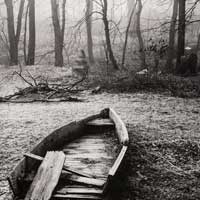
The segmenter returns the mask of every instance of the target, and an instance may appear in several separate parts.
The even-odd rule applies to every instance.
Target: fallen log
[[[62,98],[46,99],[29,99],[23,100],[19,99],[11,100],[13,99],[8,99],[0,97],[0,103],[6,102],[7,103],[27,103],[42,102],[48,103],[63,102],[82,102],[85,100],[81,99],[74,97]]]

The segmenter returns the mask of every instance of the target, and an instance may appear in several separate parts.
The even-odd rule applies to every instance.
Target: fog
[[[40,43],[47,39],[51,40],[52,29],[51,28],[52,24],[51,17],[51,11],[50,0],[36,0],[36,15],[37,41]],[[144,7],[142,13],[142,26],[145,28],[150,28],[146,26],[154,26],[167,18],[169,18],[170,14],[169,9],[169,5],[159,5],[157,0],[149,0],[144,3]],[[66,6],[66,27],[71,27],[77,23],[84,15],[85,9],[85,0],[76,0],[70,1],[68,0]],[[127,5],[125,0],[118,0],[113,1],[109,0],[108,3],[110,8],[108,14],[113,17],[114,17],[114,21],[118,22],[121,19],[123,27],[123,22],[127,22]],[[94,33],[99,27],[98,23],[100,23],[98,19],[94,24],[94,27],[96,23],[98,25],[94,29]],[[111,8],[114,4],[114,13],[112,16],[112,10]],[[98,9],[98,7],[94,5],[94,9]],[[99,18],[99,16],[94,16],[94,18]],[[148,24],[146,22],[148,18]]]
[[[44,38],[46,41],[51,35],[52,31],[51,26],[52,26],[51,15],[51,9],[50,0],[36,0],[36,21],[37,41],[40,43],[44,42]],[[142,13],[142,18],[143,22],[142,25],[144,25],[147,18],[150,24],[154,25],[161,20],[166,20],[166,17],[169,17],[170,12],[168,10],[169,5],[159,5],[157,0],[146,0],[144,3],[144,7]],[[74,0],[72,1],[68,0],[66,6],[66,28],[74,25],[84,16],[85,6],[85,0]],[[122,23],[127,21],[127,7],[126,0],[108,0],[109,9],[108,14],[109,16],[114,11],[113,17],[116,22],[122,19]],[[2,17],[6,17],[6,9],[3,0],[1,0],[1,6],[0,13]],[[18,2],[16,2],[14,6],[14,10],[15,20],[17,15],[18,9]],[[98,9],[98,6],[94,4],[94,9]],[[110,8],[114,6],[113,10]]]
[[[53,34],[51,14],[51,9],[50,0],[35,0],[36,4],[36,10],[35,8],[36,16],[36,46],[40,48],[47,46],[53,48]],[[165,20],[170,20],[172,9],[172,5],[169,0],[169,2],[164,4],[157,0],[144,0],[143,7],[141,19],[141,24],[142,30],[149,29],[153,27],[158,27],[162,23],[167,21]],[[80,19],[84,17],[85,9],[85,0],[68,0],[66,4],[66,27],[65,38],[69,38],[69,31],[73,26],[77,24]],[[108,16],[117,24],[120,20],[119,28],[123,33],[126,27],[128,18],[127,15],[128,11],[127,4],[127,0],[108,0],[108,5],[109,7],[108,12]],[[102,35],[103,27],[102,22],[99,15],[94,15],[93,18],[95,20],[93,24],[93,34],[94,38],[99,35]],[[6,8],[4,4],[4,0],[0,0],[0,13],[1,17],[6,17]],[[14,8],[15,19],[16,21],[18,11],[19,1],[16,1]],[[80,31],[84,34],[85,28],[84,23],[83,23]],[[94,9],[99,9],[97,5],[94,2]],[[22,36],[23,34],[23,28],[22,30]]]

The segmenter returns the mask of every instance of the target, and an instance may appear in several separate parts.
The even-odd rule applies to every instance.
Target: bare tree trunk
[[[109,54],[109,58],[112,63],[114,68],[117,70],[119,69],[119,67],[113,53],[111,44],[110,37],[109,22],[107,18],[107,13],[108,5],[107,0],[103,0],[104,3],[103,8],[103,18],[104,26],[106,41],[107,49]]]
[[[85,12],[86,17],[86,21],[87,35],[87,41],[88,55],[90,64],[93,64],[94,62],[93,46],[92,31],[92,17],[93,5],[93,1],[91,0],[86,0],[86,14]]]
[[[24,58],[24,62],[26,65],[27,61],[27,56],[26,47],[26,43],[27,29],[27,21],[28,17],[29,5],[27,5],[26,12],[25,13],[24,28],[24,37],[23,46]]]
[[[130,28],[133,17],[137,3],[136,1],[135,4],[133,8],[132,7],[132,12],[130,14],[128,23],[125,34],[125,40],[123,48],[122,58],[122,62],[121,65],[124,66],[126,53],[126,49],[128,41],[129,30]]]
[[[7,23],[8,29],[9,45],[10,62],[10,65],[14,65],[18,64],[18,57],[17,42],[15,37],[14,20],[13,8],[13,4],[12,0],[5,0],[5,2],[7,10]]]
[[[61,25],[60,26],[59,13],[59,2],[56,0],[51,0],[52,16],[53,25],[54,29],[55,43],[55,66],[60,66],[61,68],[64,64],[63,57],[63,49],[64,43],[63,45],[64,39],[65,21],[65,10],[66,0],[63,0],[62,5],[62,25]],[[62,28],[60,27],[62,26]]]
[[[21,0],[20,3],[18,15],[17,20],[17,26],[16,35],[16,39],[17,45],[18,45],[21,32],[22,19],[23,15],[24,8],[25,0]]]
[[[135,38],[136,36],[136,34],[134,33],[136,33],[135,29],[136,31],[136,22],[135,20],[136,16],[136,12],[135,12],[132,14],[132,12],[135,8],[137,3],[137,0],[127,0],[128,14],[128,20],[129,22],[130,18],[131,17],[131,25],[130,23],[129,33],[132,38]],[[132,17],[130,16],[133,15],[132,16]]]
[[[29,40],[28,51],[28,55],[26,64],[29,65],[34,65],[35,57],[35,36],[36,38],[35,33],[36,33],[35,28],[35,0],[29,0]]]
[[[146,65],[146,58],[144,48],[144,44],[143,40],[140,26],[140,22],[141,14],[143,6],[142,7],[142,2],[141,0],[137,0],[138,4],[138,9],[136,14],[137,18],[136,29],[136,33],[138,38],[139,46],[140,56],[141,62],[141,66],[144,68]]]
[[[178,69],[181,63],[181,56],[185,55],[184,54],[185,42],[185,14],[186,0],[178,0],[179,2],[179,15],[178,32],[178,39],[177,60],[176,66],[177,68],[177,72],[178,70]]]
[[[18,15],[17,21],[17,25],[16,34],[15,33],[14,16],[13,9],[13,1],[11,0],[4,0],[5,2],[6,7],[7,11],[7,25],[8,29],[9,45],[10,63],[10,65],[14,65],[18,64],[18,46],[21,30],[22,17],[23,13],[24,5],[25,0],[21,0],[20,3]]]
[[[172,66],[173,56],[175,52],[174,51],[175,38],[176,30],[175,31],[177,18],[178,10],[178,1],[176,0],[174,0],[173,11],[170,25],[169,40],[168,54],[166,65],[166,70],[168,71],[172,71]]]
[[[198,34],[198,38],[196,47],[195,52],[197,54],[199,50],[200,44],[200,34]]]

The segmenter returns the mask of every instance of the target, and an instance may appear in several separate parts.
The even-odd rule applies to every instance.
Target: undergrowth
[[[137,74],[134,70],[133,72],[129,71],[121,71],[115,72],[99,72],[91,75],[89,79],[91,86],[95,85],[99,85],[105,90],[115,92],[133,92],[144,91],[159,92],[163,92],[173,96],[184,98],[194,98],[200,96],[200,77],[198,74],[197,76],[185,77],[176,76],[172,74],[159,74],[155,73],[147,74]]]
[[[149,141],[144,135],[143,137],[137,133],[136,127],[129,128],[130,143],[128,153],[125,160],[125,164],[122,170],[123,172],[121,178],[123,185],[121,188],[122,199],[141,200],[163,200],[161,199],[170,200],[180,199],[191,200],[199,199],[200,192],[200,143],[194,140],[184,139],[161,140],[153,141]]]

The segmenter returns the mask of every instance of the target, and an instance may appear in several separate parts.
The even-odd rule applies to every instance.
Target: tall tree
[[[115,58],[113,52],[111,44],[110,37],[109,22],[107,16],[108,4],[107,0],[103,0],[103,4],[102,9],[103,19],[105,34],[106,41],[106,45],[109,56],[109,58],[111,62],[112,63],[114,68],[117,70],[119,69],[119,67]]]
[[[93,46],[92,31],[92,17],[93,5],[93,1],[91,0],[86,0],[86,11],[85,15],[86,19],[87,37],[87,43],[88,53],[89,61],[92,65],[94,62]]]
[[[59,14],[59,0],[51,0],[52,19],[53,23],[54,33],[55,40],[54,38],[55,50],[55,66],[58,66],[62,67],[64,63],[63,58],[63,52],[64,40],[65,22],[65,10],[66,0],[62,0],[62,20],[60,23]]]
[[[18,48],[19,40],[21,32],[21,28],[22,18],[24,7],[25,0],[21,0],[20,2],[18,15],[17,20],[17,24],[16,33],[15,30],[14,18],[13,7],[13,0],[4,0],[6,6],[7,14],[7,21],[9,44],[10,63],[10,65],[14,65],[18,64]]]
[[[28,16],[29,8],[29,4],[27,4],[25,13],[24,26],[24,33],[23,44],[24,58],[24,62],[26,65],[27,61],[27,54],[26,43],[27,29],[27,24]]]
[[[197,54],[199,50],[200,44],[200,34],[198,34],[197,45],[196,43],[195,53]]]
[[[136,36],[135,32],[136,28],[136,14],[135,10],[136,8],[137,0],[127,0],[128,14],[128,24],[130,21],[129,35],[133,38],[137,37]]]
[[[35,0],[29,0],[29,38],[28,51],[28,55],[26,63],[28,65],[34,65],[35,57],[35,39],[36,35],[35,24]]]
[[[141,21],[140,23],[142,9],[143,7],[142,2],[141,0],[137,0],[137,5],[138,3],[137,7],[138,6],[136,14],[136,32],[139,44],[140,57],[141,61],[141,66],[144,67],[146,66],[146,58],[144,48],[144,44],[141,31]]]
[[[179,13],[178,34],[178,38],[177,55],[177,60],[176,67],[178,68],[180,66],[181,60],[181,56],[185,55],[184,54],[185,42],[185,14],[186,4],[186,0],[178,0],[179,2]]]
[[[126,29],[125,35],[125,39],[123,48],[122,57],[122,61],[121,65],[124,66],[126,53],[126,48],[127,46],[129,33],[133,18],[133,14],[134,15],[137,4],[137,2],[136,0],[134,7],[132,9],[132,13],[131,11],[130,15],[128,15],[129,18],[128,23]]]
[[[167,57],[166,68],[167,71],[171,71],[172,70],[172,66],[173,56],[175,52],[174,51],[175,38],[176,32],[176,25],[178,10],[178,1],[176,0],[174,0],[173,6],[173,10],[171,19],[169,35],[169,44],[167,53]]]

